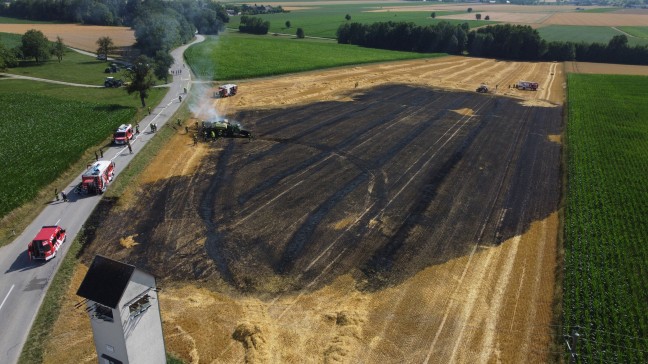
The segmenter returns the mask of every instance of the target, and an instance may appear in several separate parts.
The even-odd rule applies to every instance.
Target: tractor
[[[226,119],[218,121],[202,121],[202,134],[205,139],[212,137],[212,131],[213,133],[213,137],[231,137],[236,138],[236,137],[253,139],[253,137],[251,132],[242,128],[241,124],[237,122],[231,122]]]

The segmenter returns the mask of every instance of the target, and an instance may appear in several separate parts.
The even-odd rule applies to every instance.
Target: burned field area
[[[278,109],[240,111],[228,118],[239,121],[254,132],[256,139],[223,139],[198,145],[208,149],[191,174],[181,174],[151,183],[140,189],[137,203],[125,209],[107,200],[102,207],[110,210],[83,252],[87,261],[98,253],[131,263],[167,281],[205,281],[262,298],[320,289],[342,275],[353,276],[358,291],[373,292],[400,284],[426,268],[494,246],[527,231],[532,223],[546,218],[557,210],[560,191],[560,145],[554,138],[561,133],[561,107],[523,106],[518,99],[399,85],[387,85],[366,90],[349,101],[330,101]]]

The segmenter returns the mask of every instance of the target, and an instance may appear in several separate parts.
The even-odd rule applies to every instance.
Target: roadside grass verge
[[[568,74],[567,168],[568,180],[565,213],[565,256],[563,310],[564,315],[563,334],[571,335],[571,330],[577,326],[580,337],[577,352],[581,359],[595,362],[648,363],[648,275],[646,271],[648,259],[648,163],[648,105],[645,101],[645,92],[648,88],[648,76]]]
[[[105,194],[108,198],[121,196],[125,190],[133,185],[146,167],[173,136],[179,132],[172,128],[173,120],[179,119],[184,120],[189,119],[190,113],[187,108],[188,103],[185,103],[169,120],[166,124],[157,131],[155,137],[146,145],[120,174],[118,178],[112,184]]]
[[[614,36],[623,34],[623,33],[610,27],[600,26],[580,26],[558,25],[549,25],[551,26],[542,27],[537,30],[541,37],[547,41],[551,41],[596,43],[607,44]],[[637,45],[648,45],[648,39],[628,37],[628,44],[632,46]]]
[[[432,11],[423,12],[419,11],[405,12],[397,11],[393,12],[379,11],[383,6],[394,6],[403,7],[420,5],[419,1],[404,5],[398,4],[351,4],[329,5],[323,6],[315,4],[316,8],[312,9],[295,10],[287,13],[253,15],[270,22],[269,33],[280,33],[295,34],[298,27],[302,28],[307,36],[337,39],[336,32],[340,25],[349,22],[354,22],[366,24],[391,21],[396,22],[411,22],[420,26],[431,25],[444,21],[454,24],[468,23],[471,28],[494,23],[489,21],[440,19],[437,18],[444,15],[461,14],[465,12],[451,12],[435,11],[436,19],[431,18]],[[240,22],[240,17],[232,17],[228,27],[238,29]],[[292,27],[286,28],[285,21],[290,21]],[[346,13],[352,17],[348,22],[345,18]],[[290,5],[285,3],[284,7]]]
[[[210,80],[230,80],[275,75],[357,64],[398,60],[439,57],[445,54],[403,52],[366,48],[350,45],[343,45],[332,42],[312,41],[305,39],[289,39],[281,37],[252,35],[240,33],[227,33],[219,37],[209,36],[205,41],[190,47],[185,53],[186,60],[198,78]]]
[[[76,177],[94,157],[94,150],[109,147],[112,131],[122,123],[133,123],[142,118],[146,111],[139,107],[139,100],[133,95],[129,95],[122,89],[89,89],[23,80],[1,80],[0,103],[7,106],[0,109],[0,161],[1,176],[0,184],[0,246],[7,244],[41,211],[44,205],[52,201],[54,188],[60,191]],[[146,103],[153,105],[159,104],[167,89],[153,89]]]
[[[633,36],[638,38],[647,39],[648,41],[648,26],[644,27],[634,26],[633,27],[629,26],[621,26],[617,28]]]
[[[105,212],[99,208],[94,210],[87,222],[82,228],[77,237],[72,243],[48,290],[20,355],[19,364],[39,364],[43,362],[45,343],[49,342],[52,328],[61,313],[62,300],[70,285],[74,273],[80,262],[79,257],[87,240],[94,232],[98,224],[102,219],[100,215]],[[109,188],[103,197],[108,199],[117,197],[130,185],[135,178],[141,174],[150,161],[177,131],[167,125],[160,129],[156,135],[137,155]],[[169,120],[180,118],[185,119],[189,114],[185,105]],[[183,364],[182,360],[167,352],[167,363]]]

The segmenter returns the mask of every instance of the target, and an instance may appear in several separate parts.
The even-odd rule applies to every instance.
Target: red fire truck
[[[123,144],[127,144],[129,140],[133,139],[134,136],[132,126],[131,124],[123,124],[119,126],[119,128],[114,132],[113,137],[113,143],[117,145]]]
[[[66,239],[66,231],[59,226],[43,226],[39,233],[36,236],[28,245],[28,254],[30,259],[47,261],[55,257],[60,247]]]
[[[237,91],[237,85],[235,84],[224,84],[226,85],[219,86],[218,91],[214,93],[214,98],[218,98],[218,97],[222,98],[236,95]]]
[[[90,165],[86,171],[82,176],[82,181],[79,187],[81,193],[87,193],[100,194],[105,191],[109,183],[113,180],[115,163],[111,161],[100,160]]]

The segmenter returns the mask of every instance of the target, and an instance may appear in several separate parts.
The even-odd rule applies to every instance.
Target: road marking
[[[0,302],[0,310],[1,310],[3,306],[13,289],[15,285],[12,285],[9,291],[3,300],[1,304]]]
[[[57,222],[53,225],[59,225],[59,223],[61,219],[57,220]]]

